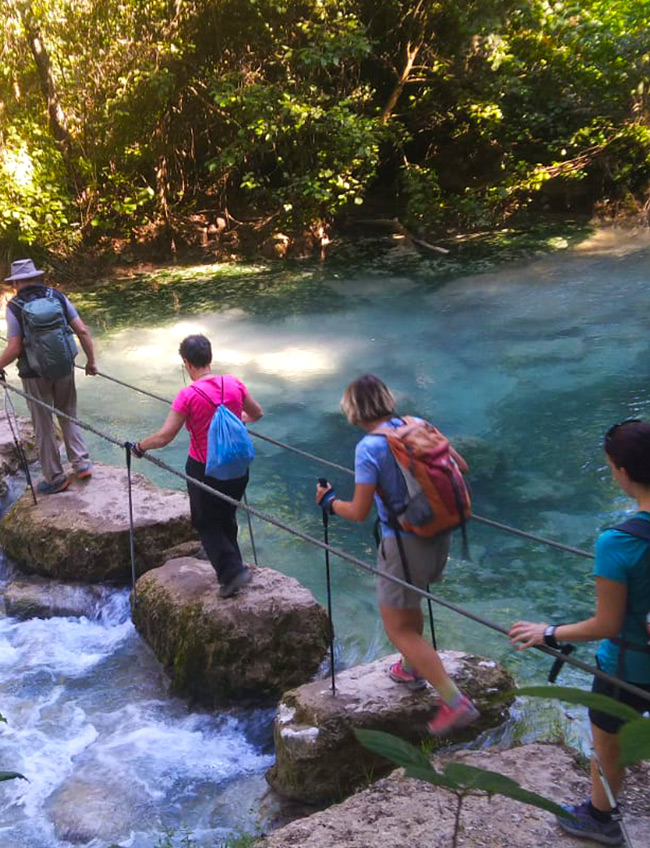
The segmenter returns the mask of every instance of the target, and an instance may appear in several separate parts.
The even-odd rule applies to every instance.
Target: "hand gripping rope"
[[[330,553],[366,572],[383,578],[419,594],[437,604],[504,636],[508,637],[508,630],[500,625],[429,592],[412,586],[402,579],[377,569],[357,557],[324,542],[259,509],[244,504],[175,469],[156,457],[145,454],[144,459],[156,466],[224,501],[312,545]],[[609,674],[596,667],[583,662],[570,655],[564,655],[558,650],[542,645],[534,648],[556,660],[561,660],[570,665],[620,688],[632,693],[650,704],[650,693],[624,680]],[[112,444],[124,449],[125,443],[85,422],[62,412],[51,405],[37,399],[13,386],[7,385],[7,389],[63,418],[72,422]]]

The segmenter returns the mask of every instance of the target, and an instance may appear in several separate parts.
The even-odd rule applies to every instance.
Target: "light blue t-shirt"
[[[355,484],[371,484],[377,486],[388,500],[393,510],[399,513],[405,505],[408,498],[408,492],[404,478],[391,452],[386,437],[368,434],[357,444],[355,452]],[[381,525],[382,537],[394,537],[395,533],[388,525],[388,511],[379,494],[375,493],[375,500]],[[395,428],[405,423],[398,417],[394,417],[388,422],[389,426]],[[402,531],[401,535],[413,535]]]
[[[632,644],[643,646],[649,641],[645,620],[650,607],[650,543],[622,531],[610,529],[600,535],[596,544],[595,576],[627,584],[627,606],[621,636]],[[650,684],[650,652],[625,650],[623,678],[630,683]],[[602,669],[607,673],[618,676],[619,647],[607,638],[598,647],[597,656]],[[636,513],[636,516],[650,521],[650,512]]]

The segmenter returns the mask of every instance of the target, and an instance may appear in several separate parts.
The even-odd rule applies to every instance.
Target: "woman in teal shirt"
[[[600,535],[596,547],[595,575],[597,602],[595,614],[588,619],[574,624],[553,625],[520,621],[513,624],[510,633],[512,644],[520,643],[519,651],[541,643],[556,647],[558,641],[575,642],[603,639],[596,654],[599,668],[611,675],[619,677],[650,693],[650,657],[648,616],[650,609],[650,542],[619,529],[608,529]],[[605,437],[604,447],[613,478],[624,492],[637,501],[638,510],[634,517],[650,524],[650,424],[637,420],[629,420],[611,427]],[[566,808],[575,819],[557,818],[561,828],[575,836],[590,839],[606,845],[621,845],[624,840],[618,817],[618,807],[612,809],[599,775],[597,763],[594,758],[591,768],[591,800]],[[606,714],[590,710],[594,748],[615,798],[621,788],[624,772],[618,765],[620,753],[617,733],[624,722]],[[640,713],[650,710],[650,701],[595,677],[592,691],[612,697],[631,706]]]

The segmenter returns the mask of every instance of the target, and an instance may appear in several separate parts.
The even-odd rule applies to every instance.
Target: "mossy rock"
[[[286,690],[313,679],[327,652],[329,641],[329,624],[325,610],[317,603],[309,591],[294,579],[270,569],[250,566],[254,578],[236,597],[220,599],[217,578],[209,562],[189,557],[169,561],[162,567],[143,576],[137,583],[133,619],[136,627],[170,674],[174,691],[208,707],[236,701],[257,702],[275,698]]]
[[[107,581],[126,584],[131,578],[128,495],[126,470],[95,463],[92,479],[85,481],[73,480],[65,492],[38,498],[38,504],[34,505],[31,492],[26,492],[0,521],[0,544],[7,556],[28,571],[62,580],[92,583]],[[164,560],[164,550],[195,537],[190,521],[188,499],[184,492],[160,489],[144,477],[133,474],[132,487],[136,573],[141,574],[162,564]]]

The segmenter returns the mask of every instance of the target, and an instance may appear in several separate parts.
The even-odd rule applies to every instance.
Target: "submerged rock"
[[[449,791],[422,781],[404,777],[402,770],[397,771],[342,803],[280,828],[255,845],[259,848],[342,848],[445,848],[454,844],[461,848],[537,848],[542,845],[557,848],[576,848],[577,840],[563,833],[555,822],[552,814],[500,796],[470,795],[464,798],[460,815],[458,841],[452,842],[458,801]],[[568,751],[559,746],[537,743],[507,750],[491,749],[479,752],[462,751],[446,758],[434,758],[433,763],[438,770],[449,760],[459,761],[506,775],[520,783],[525,789],[541,794],[557,803],[580,802],[588,795],[588,777]],[[639,846],[650,844],[650,819],[647,806],[647,784],[650,768],[645,764],[629,781],[625,809],[626,820],[633,843]],[[644,799],[631,810],[629,801],[636,785],[642,788]]]
[[[125,470],[96,463],[90,480],[82,482],[73,477],[70,487],[62,493],[39,497],[37,506],[33,504],[31,493],[27,491],[0,521],[0,544],[6,554],[20,566],[43,576],[89,583],[105,581],[128,582],[131,578],[127,476]],[[164,551],[174,545],[195,537],[190,523],[188,497],[184,492],[161,489],[139,474],[132,474],[133,513],[135,528],[136,573],[141,574],[162,564]]]
[[[326,612],[315,600],[310,592],[294,579],[267,568],[250,567],[253,574],[252,582],[234,598],[221,599],[218,594],[219,585],[212,566],[207,561],[186,557],[168,561],[164,566],[143,576],[137,583],[137,602],[132,613],[135,626],[170,673],[174,690],[210,707],[237,699],[257,701],[273,696],[313,678],[327,652],[329,628]]]
[[[469,479],[491,481],[506,470],[507,464],[505,451],[499,442],[472,436],[464,436],[453,439],[453,446],[465,459],[469,466]]]
[[[397,660],[398,654],[345,670],[336,677],[336,696],[332,695],[329,680],[320,680],[285,693],[279,706],[274,729],[276,761],[266,776],[272,787],[285,797],[311,803],[338,800],[368,782],[370,776],[380,776],[392,768],[387,761],[374,755],[357,742],[354,731],[363,728],[393,733],[413,743],[426,736],[426,724],[435,712],[438,703],[435,691],[431,688],[414,692],[390,679],[387,673],[389,665]],[[478,732],[502,722],[507,712],[507,703],[497,698],[515,685],[508,672],[494,661],[458,652],[444,651],[440,654],[448,672],[458,685],[476,704],[481,712],[480,720],[453,738],[461,740],[476,736]]]
[[[133,788],[110,779],[107,786],[106,775],[99,778],[71,776],[48,798],[47,807],[58,839],[74,845],[85,845],[97,839],[112,845],[115,839],[127,839],[143,820],[147,820],[153,814],[144,793],[133,792]]]
[[[64,583],[43,578],[34,578],[27,580],[20,580],[10,583],[4,590],[5,608],[7,615],[18,619],[64,617],[94,617],[100,607],[106,591],[104,587]]]

